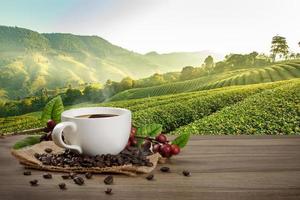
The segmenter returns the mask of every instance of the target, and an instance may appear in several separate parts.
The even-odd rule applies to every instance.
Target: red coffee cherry
[[[174,144],[172,144],[171,147],[171,153],[172,155],[176,155],[180,153],[180,147],[178,145]]]
[[[131,140],[131,143],[134,147],[134,145],[138,145],[136,144],[138,143],[136,139],[134,138],[135,139]]]
[[[47,128],[51,130],[53,130],[56,125],[55,121],[51,119],[52,120],[48,120],[47,124]]]
[[[155,140],[161,143],[163,143],[167,142],[167,137],[163,134],[158,134],[160,135],[156,136]]]
[[[168,158],[172,156],[171,149],[172,151],[171,146],[170,144],[164,144],[164,146],[163,144],[159,150],[160,154],[164,157],[167,157]]]
[[[135,138],[134,136],[130,136],[129,139],[131,142],[136,139]]]
[[[136,133],[137,129],[134,127],[132,127],[131,130],[131,135],[133,135],[133,137]]]

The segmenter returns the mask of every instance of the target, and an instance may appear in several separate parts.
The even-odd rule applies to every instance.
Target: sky
[[[223,54],[234,53],[245,53],[254,51],[269,53],[270,45],[272,37],[277,34],[286,37],[291,51],[300,52],[298,44],[300,40],[300,0],[5,0],[0,0],[0,25],[16,26],[26,28],[40,32],[64,32],[83,35],[97,35],[121,47],[140,53],[146,53],[153,50],[162,53],[178,51],[198,51],[207,50]]]

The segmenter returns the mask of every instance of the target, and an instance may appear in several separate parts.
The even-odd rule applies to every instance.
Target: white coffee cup
[[[80,153],[94,156],[104,154],[110,154],[115,155],[121,152],[125,147],[129,139],[131,127],[131,113],[128,109],[105,107],[89,107],[85,108],[73,109],[62,112],[61,119],[62,122],[56,125],[52,133],[52,138],[55,144],[62,148],[74,150]],[[89,115],[94,115],[96,114],[110,114],[115,116],[100,118],[81,118],[78,116]],[[63,142],[62,136],[64,136],[64,140]]]

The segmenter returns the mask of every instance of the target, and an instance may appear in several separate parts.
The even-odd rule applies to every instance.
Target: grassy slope
[[[196,124],[203,119],[207,121],[206,129],[199,129],[199,133],[209,130],[215,131],[214,134],[244,134],[270,134],[274,130],[273,134],[297,134],[299,130],[296,122],[299,121],[299,90],[300,78],[287,81],[281,81],[273,83],[267,83],[242,86],[233,86],[201,91],[139,99],[125,101],[111,102],[100,104],[80,104],[72,107],[95,106],[110,106],[127,108],[133,111],[134,124],[139,125],[147,123],[162,123],[166,131],[172,131],[176,129],[181,133],[188,129],[181,129],[178,127],[188,127],[194,123]],[[4,118],[0,118],[0,134],[2,133],[42,126],[39,121],[40,112],[36,112],[21,116]],[[288,128],[282,129],[284,131],[278,131],[278,126],[262,126],[260,130],[251,128],[252,119],[253,113],[244,111],[249,107],[254,110],[258,117],[263,116],[264,122],[270,122],[270,124],[274,124],[278,123],[284,127],[281,123],[286,123]],[[222,129],[218,129],[218,124],[222,124],[224,120],[233,126],[227,130],[225,125]],[[244,123],[239,122],[239,116],[243,116],[246,119]],[[229,115],[235,116],[235,120],[230,121]],[[261,107],[255,107],[255,105],[264,105]],[[193,133],[198,133],[192,130],[187,130]],[[275,113],[272,111],[279,111],[280,113]],[[264,107],[269,105],[268,110]],[[231,128],[236,124],[235,129]],[[215,130],[210,128],[215,126]],[[246,104],[243,102],[251,102]],[[252,126],[256,126],[254,122]],[[249,131],[244,130],[249,128]]]
[[[226,107],[215,113],[201,119],[197,120],[190,124],[179,128],[172,133],[177,134],[187,133],[204,134],[287,134],[300,134],[300,80],[288,82],[281,86],[271,89],[266,90],[250,97],[234,105]]]
[[[228,86],[237,85],[243,85],[259,83],[268,82],[272,82],[282,80],[286,80],[300,77],[300,64],[299,60],[294,62],[282,63],[269,66],[261,68],[251,68],[240,70],[235,70],[206,76],[196,79],[180,82],[168,84],[153,87],[134,89],[128,90],[117,94],[111,98],[112,101],[119,100],[131,99],[149,97],[169,94],[173,94],[192,91],[210,89]]]

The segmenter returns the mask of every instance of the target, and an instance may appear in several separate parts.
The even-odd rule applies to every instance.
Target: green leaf
[[[25,148],[23,147],[30,146],[36,144],[40,142],[40,137],[39,135],[37,136],[29,136],[23,139],[18,141],[14,144],[13,149],[17,150],[18,149]]]
[[[42,113],[41,120],[43,124],[47,123],[47,121],[51,119],[58,123],[61,121],[61,114],[64,110],[64,108],[62,100],[60,96],[57,96],[51,100],[46,104]]]
[[[180,135],[172,141],[172,144],[176,144],[177,145],[181,148],[185,147],[189,140],[190,134],[188,133],[184,133],[186,134],[182,134]]]
[[[155,136],[160,133],[162,132],[162,125],[160,124],[148,124],[138,128],[136,134],[138,136]]]
[[[162,125],[160,124],[148,124],[138,128],[136,134],[138,136],[155,136],[162,132]],[[144,139],[137,139],[138,143],[137,142],[137,146],[139,146],[143,143]]]

